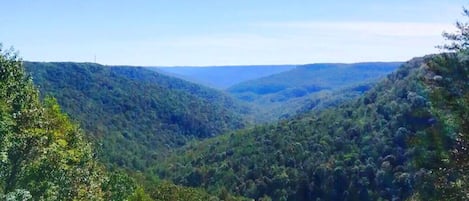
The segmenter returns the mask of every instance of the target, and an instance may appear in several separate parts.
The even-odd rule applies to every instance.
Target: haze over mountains
[[[255,66],[210,66],[188,67],[157,67],[154,69],[170,73],[173,75],[212,87],[219,89],[225,89],[236,84],[246,81],[256,79],[270,75],[286,71],[292,69],[296,67],[296,65],[259,65]]]

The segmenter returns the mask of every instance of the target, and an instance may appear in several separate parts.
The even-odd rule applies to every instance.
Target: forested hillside
[[[469,103],[469,75],[467,53],[428,56],[423,58],[416,58],[404,64],[396,71],[380,82],[362,97],[346,104],[319,112],[312,112],[290,120],[231,133],[187,146],[171,156],[163,163],[157,163],[152,172],[164,178],[168,178],[181,185],[203,187],[212,193],[226,189],[233,193],[257,199],[268,200],[392,200],[467,200],[468,166],[467,148],[468,143]]]
[[[335,106],[345,100],[357,97],[367,90],[381,78],[395,70],[403,62],[372,62],[368,63],[342,64],[331,63],[313,64],[298,66],[294,69],[276,74],[244,82],[230,87],[226,90],[239,99],[254,105],[260,110],[256,119],[262,122],[267,122],[289,117],[294,116],[310,109],[320,109],[329,106]]]
[[[143,68],[131,67],[112,67],[89,63],[57,63],[25,62],[26,67],[42,94],[54,96],[67,114],[76,121],[89,133],[91,138],[96,142],[100,158],[109,163],[137,170],[144,169],[148,164],[165,155],[170,149],[183,145],[190,139],[198,139],[215,136],[224,132],[245,127],[247,123],[244,117],[250,109],[237,103],[223,93],[178,79],[169,77]]]

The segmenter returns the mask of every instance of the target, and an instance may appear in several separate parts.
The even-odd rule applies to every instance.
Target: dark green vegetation
[[[143,68],[131,67],[106,67],[101,65],[89,63],[55,63],[25,62],[26,69],[32,74],[34,83],[39,86],[39,90],[44,94],[54,96],[65,111],[86,130],[98,145],[99,153],[99,158],[106,162],[135,170],[142,170],[151,163],[160,158],[171,149],[185,144],[189,139],[198,139],[215,136],[224,132],[235,129],[243,128],[247,123],[243,118],[250,110],[237,103],[223,93],[178,79],[169,77]]]
[[[365,92],[378,80],[396,69],[403,62],[373,62],[371,63],[339,64],[330,63],[320,64],[312,64],[299,66],[294,69],[254,80],[247,81],[230,87],[226,90],[239,99],[254,104],[260,111],[256,119],[263,121],[269,121],[286,118],[300,114],[311,109],[320,109],[330,106],[335,106],[345,100],[357,97]]]
[[[202,84],[219,89],[225,89],[233,85],[246,81],[256,79],[278,73],[282,72],[287,71],[294,68],[294,65],[264,65],[260,66],[218,66],[196,67],[167,67],[149,68],[152,69],[170,73],[175,76],[179,77]]]
[[[257,199],[269,197],[275,200],[404,200],[408,198],[426,200],[439,200],[449,192],[447,187],[456,192],[461,192],[460,198],[453,194],[449,194],[462,201],[467,188],[467,155],[454,155],[452,150],[464,137],[467,141],[469,96],[468,84],[469,76],[467,55],[446,54],[414,59],[406,63],[359,99],[346,104],[319,112],[314,112],[289,120],[232,133],[190,145],[179,151],[155,168],[153,172],[164,178],[168,178],[179,184],[205,188],[209,191],[216,192],[226,188],[229,192]],[[450,168],[454,170],[436,174],[442,168]]]

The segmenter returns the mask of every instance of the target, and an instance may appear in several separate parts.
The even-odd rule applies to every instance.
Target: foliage
[[[100,188],[102,171],[92,157],[91,147],[83,140],[83,135],[76,125],[72,124],[67,116],[63,114],[54,99],[48,97],[42,104],[39,99],[37,91],[34,87],[30,78],[26,76],[21,62],[16,55],[8,51],[4,52],[0,48],[0,143],[1,147],[0,154],[0,187],[5,199],[42,200],[100,200],[104,196]]]
[[[438,119],[440,135],[450,136],[451,149],[443,163],[440,167],[433,169],[434,174],[430,177],[435,184],[434,193],[422,194],[423,199],[432,200],[469,200],[469,194],[469,107],[469,59],[469,22],[456,21],[456,25],[457,31],[454,33],[444,32],[442,37],[452,42],[439,47],[453,52],[439,55],[438,57],[428,64],[428,68],[432,73],[428,75],[424,81],[432,89],[431,98],[431,109]],[[469,17],[469,11],[464,7],[463,12],[464,17]]]
[[[452,42],[441,46],[437,46],[437,47],[448,50],[452,51],[465,52],[467,55],[469,48],[469,23],[465,22],[457,21],[456,24],[457,32],[453,33],[449,32],[443,32],[443,37],[447,40]],[[469,11],[465,7],[463,10],[463,14],[465,17],[469,17]]]
[[[164,181],[149,189],[150,194],[153,199],[159,201],[184,201],[189,200],[200,201],[204,201],[208,200],[213,201],[246,201],[250,199],[241,197],[237,197],[229,194],[227,191],[217,196],[211,195],[202,189],[188,187],[184,187],[176,185],[167,181]]]
[[[32,199],[32,197],[29,191],[22,189],[14,189],[16,190],[5,195],[0,195],[0,197],[2,200],[9,201],[26,201]]]
[[[464,58],[468,55],[460,54],[442,54],[429,63],[428,67],[432,72],[425,80],[426,84],[432,87],[431,100],[431,110],[438,120],[439,135],[449,136],[450,138],[448,143],[451,144],[451,152],[447,153],[446,149],[444,150],[445,158],[444,163],[437,168],[433,168],[434,174],[432,178],[436,184],[436,192],[431,194],[430,197],[423,197],[428,200],[432,199],[437,200],[469,200],[469,152],[467,149],[469,145],[469,85],[467,81],[469,78],[469,61]]]
[[[135,192],[128,198],[128,201],[152,201],[152,198],[147,194],[145,192],[142,188],[138,187],[140,188],[137,188]]]
[[[201,201],[210,200],[211,196],[208,194],[200,190],[192,188],[183,188],[167,182],[164,182],[160,184],[156,188],[152,190],[151,195],[156,199],[154,200],[169,201],[174,201],[197,200]]]
[[[103,182],[102,187],[103,191],[106,192],[105,196],[105,200],[123,200],[128,199],[128,197],[132,196],[137,189],[137,185],[135,180],[125,173],[123,172],[116,171],[114,172],[109,173],[107,179]],[[142,193],[141,191],[140,194]]]

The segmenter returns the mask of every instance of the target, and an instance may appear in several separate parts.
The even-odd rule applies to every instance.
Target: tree
[[[39,94],[30,77],[25,73],[22,62],[12,50],[4,51],[0,48],[0,198],[10,199],[35,200],[103,200],[103,193],[101,189],[102,180],[105,176],[104,172],[94,159],[91,147],[85,140],[83,134],[77,125],[73,124],[61,110],[55,99],[46,98],[43,103],[39,98]]]
[[[439,79],[427,80],[427,85],[432,87],[431,98],[432,112],[436,117],[441,128],[436,133],[443,135],[450,136],[451,148],[446,159],[439,169],[435,170],[432,177],[435,188],[437,194],[430,195],[434,200],[436,195],[440,197],[435,199],[447,200],[469,200],[469,151],[467,147],[469,147],[469,87],[466,83],[469,78],[469,21],[464,22],[458,21],[456,23],[457,32],[453,33],[444,32],[443,37],[452,43],[438,47],[457,53],[442,54],[437,57],[428,63],[429,70],[433,72],[443,79]],[[463,7],[463,15],[469,18],[469,10]],[[425,196],[425,193],[420,196]]]
[[[448,50],[453,51],[462,51],[467,52],[469,49],[469,23],[465,22],[457,21],[456,24],[457,31],[454,33],[447,32],[443,32],[443,36],[446,40],[451,41],[451,43],[440,46],[436,46],[439,48]],[[468,17],[469,17],[469,10],[465,8],[463,8],[463,16]]]

